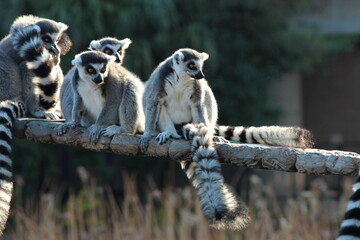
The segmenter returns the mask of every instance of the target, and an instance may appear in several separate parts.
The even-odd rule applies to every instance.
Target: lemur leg
[[[171,119],[168,113],[167,114],[167,109],[164,107],[162,107],[160,111],[158,125],[159,123],[159,129],[163,131],[157,135],[156,140],[160,143],[158,144],[162,144],[164,143],[171,137],[178,139],[182,137],[177,133],[174,123]]]
[[[157,122],[158,122],[160,110],[159,100],[154,101],[148,101],[145,105],[145,101],[143,99],[143,103],[145,108],[146,115],[145,124],[145,131],[143,135],[140,140],[139,145],[141,152],[145,152],[147,150],[151,137],[155,134]]]
[[[116,134],[127,133],[131,133],[133,134],[138,131],[139,125],[144,126],[145,117],[143,111],[141,98],[143,90],[138,86],[134,85],[136,84],[129,83],[125,90],[122,102],[119,109],[119,120],[120,126],[116,125],[112,125],[104,129],[102,134],[110,137]]]

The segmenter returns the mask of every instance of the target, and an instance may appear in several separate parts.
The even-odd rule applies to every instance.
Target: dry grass
[[[41,239],[52,240],[133,240],[151,239],[182,240],[194,239],[229,240],[245,239],[268,240],[320,240],[335,239],[349,193],[345,194],[340,203],[336,201],[324,200],[326,186],[324,182],[316,183],[311,191],[303,191],[297,199],[287,198],[282,205],[271,190],[271,186],[264,186],[255,175],[251,181],[251,190],[249,205],[253,220],[251,225],[245,230],[237,232],[225,231],[217,231],[209,228],[201,213],[195,193],[191,187],[186,187],[182,189],[168,189],[161,191],[154,188],[147,191],[145,201],[141,202],[138,195],[134,178],[125,175],[125,194],[120,204],[114,197],[110,188],[97,186],[92,180],[87,184],[79,194],[72,194],[64,206],[59,203],[59,193],[53,192],[42,195],[38,203],[28,201],[25,207],[14,206],[11,217],[14,223],[8,226],[4,239],[15,240],[37,240]],[[347,189],[350,189],[351,182],[347,182]]]

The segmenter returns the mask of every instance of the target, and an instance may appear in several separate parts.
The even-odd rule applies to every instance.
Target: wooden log
[[[332,151],[317,149],[304,149],[270,146],[258,144],[245,144],[234,142],[229,143],[216,143],[216,147],[221,163],[257,169],[263,169],[310,174],[321,175],[337,174],[342,175],[357,175],[359,169],[360,155],[354,152]],[[160,145],[155,139],[151,139],[148,150],[144,153],[140,152],[138,146],[141,135],[123,134],[115,136],[111,138],[102,136],[96,144],[91,144],[88,138],[86,129],[82,128],[72,129],[62,136],[57,135],[57,127],[62,121],[53,121],[33,119],[20,119],[15,121],[14,130],[14,136],[17,138],[26,139],[32,141],[51,144],[61,144],[86,148],[90,150],[112,152],[120,155],[143,156],[150,156],[166,158],[178,161],[181,160],[190,160],[192,156],[190,149],[190,143],[185,140],[175,140],[171,139],[164,144]]]

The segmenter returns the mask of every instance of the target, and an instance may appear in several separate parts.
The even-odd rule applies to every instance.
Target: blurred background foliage
[[[247,125],[275,125],[282,110],[270,107],[268,89],[269,85],[284,73],[310,71],[326,61],[334,54],[352,49],[358,39],[351,37],[325,36],[317,35],[312,26],[292,25],[292,17],[310,7],[311,1],[259,0],[224,0],[220,1],[194,0],[56,0],[51,1],[33,0],[14,0],[10,1],[0,0],[2,8],[0,30],[1,36],[5,36],[15,18],[24,14],[31,14],[60,21],[69,25],[68,33],[73,42],[72,50],[63,58],[61,64],[65,73],[69,70],[71,60],[77,52],[86,50],[91,40],[107,36],[122,38],[129,37],[133,42],[127,52],[124,65],[145,81],[157,64],[179,48],[188,47],[209,53],[210,57],[205,66],[205,75],[214,92],[219,104],[219,123],[224,124]],[[79,181],[76,172],[76,166],[84,166],[117,191],[121,192],[121,171],[125,170],[137,173],[139,183],[146,181],[149,174],[160,180],[160,184],[173,183],[172,181],[164,181],[165,178],[175,179],[174,173],[178,166],[165,160],[148,158],[133,158],[92,152],[81,149],[50,145],[42,145],[25,141],[16,140],[14,150],[16,184],[24,187],[15,189],[18,200],[41,189],[46,191],[47,186],[54,183],[65,187],[69,185],[76,188]]]

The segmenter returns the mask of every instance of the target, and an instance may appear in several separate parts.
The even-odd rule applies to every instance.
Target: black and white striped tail
[[[311,132],[305,129],[298,127],[292,127],[270,126],[253,127],[231,126],[217,126],[215,130],[215,135],[221,136],[228,140],[238,141],[245,143],[256,143],[269,145],[276,146],[293,147],[302,148],[308,148],[313,146],[313,141]]]
[[[188,124],[183,127],[183,136],[187,139],[191,140],[191,147],[194,154],[193,157],[193,161],[182,161],[181,166],[197,191],[203,213],[211,226],[217,229],[224,229],[239,230],[246,227],[250,221],[247,208],[230,189],[224,182],[221,172],[221,166],[218,160],[217,152],[213,146],[213,135],[204,124]]]
[[[39,105],[43,108],[47,110],[55,107],[58,98],[60,85],[59,81],[62,81],[62,73],[57,66],[56,60],[44,46],[39,34],[41,29],[36,25],[35,25],[24,28],[18,29],[12,36],[12,40],[14,47],[19,53],[20,56],[25,60],[27,68],[34,73],[33,81],[35,88],[35,92],[38,96]]]
[[[19,117],[24,116],[24,107],[22,103],[17,103],[10,101],[2,101],[0,104],[0,235],[2,235],[4,229],[6,224],[9,213],[10,205],[13,189],[13,179],[11,154],[12,150],[11,146],[12,138],[12,129],[13,123],[15,118]]]
[[[354,191],[349,200],[344,218],[341,225],[340,230],[339,237],[338,235],[337,240],[360,240],[360,177],[359,175],[356,181],[353,185],[353,189]]]

